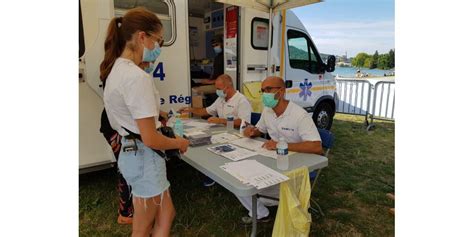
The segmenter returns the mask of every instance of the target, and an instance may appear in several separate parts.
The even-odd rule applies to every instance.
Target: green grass
[[[375,131],[366,132],[363,122],[363,117],[337,114],[335,118],[332,130],[336,138],[334,146],[329,155],[329,166],[323,170],[319,179],[318,191],[312,194],[318,201],[326,215],[324,217],[313,214],[310,236],[394,236],[394,216],[388,213],[388,209],[394,206],[394,202],[386,198],[386,193],[394,191],[394,122],[377,122]],[[177,212],[172,231],[172,236],[248,236],[252,228],[240,225],[240,217],[248,214],[233,194],[217,184],[209,188],[202,186],[199,172],[185,164],[171,164],[168,170],[169,179],[172,186],[172,196]],[[113,169],[80,175],[79,202],[79,227],[81,236],[130,236],[131,226],[118,225],[116,221],[118,204],[116,186],[116,174]],[[271,236],[273,226],[274,222],[258,225],[258,236]]]

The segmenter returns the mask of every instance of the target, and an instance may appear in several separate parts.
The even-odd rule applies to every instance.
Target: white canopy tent
[[[270,45],[272,28],[272,18],[273,12],[278,11],[289,9],[293,8],[321,2],[321,0],[217,0],[215,1],[227,4],[234,5],[247,8],[251,8],[260,11],[264,12],[269,13],[269,20],[268,41],[268,45]],[[267,55],[267,76],[269,76],[271,72],[270,67],[271,50],[268,48]]]
[[[238,6],[243,7],[248,7],[257,10],[269,13],[272,11],[274,12],[277,11],[303,6],[315,3],[321,2],[321,0],[216,0],[216,2],[219,2]]]

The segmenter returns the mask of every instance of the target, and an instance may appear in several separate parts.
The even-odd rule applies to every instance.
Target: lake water
[[[337,67],[336,65],[335,70],[335,71],[331,73],[331,74],[335,76],[338,75],[344,77],[354,77],[358,69],[359,68],[349,67]],[[372,69],[360,68],[361,72],[361,73],[365,74],[366,73],[373,76],[384,76],[384,74],[389,74],[393,73],[394,70],[390,70]]]

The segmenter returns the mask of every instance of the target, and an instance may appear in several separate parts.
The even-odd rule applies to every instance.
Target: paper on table
[[[262,147],[264,143],[264,142],[257,140],[249,138],[242,138],[231,142],[232,144],[237,145],[241,147],[246,148],[250,150],[252,150],[263,156],[270,157],[276,159],[276,152]]]
[[[198,128],[194,127],[190,127],[192,128],[188,128],[184,129],[184,133],[187,133],[200,132],[206,131],[207,129]]]
[[[231,143],[238,146],[257,152],[260,155],[268,157],[275,159],[277,159],[277,155],[275,150],[269,150],[265,148],[262,147],[264,143],[264,142],[255,139],[247,138],[243,138],[229,142]],[[291,155],[295,153],[296,152],[289,151],[287,155]]]
[[[265,188],[278,184],[287,180],[289,180],[289,178],[285,176],[278,173],[270,172],[272,173],[268,173],[253,177],[251,182],[250,184],[254,186],[258,189],[262,189]]]
[[[237,162],[227,163],[224,165],[220,166],[221,168],[245,184],[249,184],[249,178],[260,175],[260,170],[256,169],[253,169],[253,167],[251,167],[252,162],[248,163],[247,160]]]
[[[275,150],[269,150],[265,148],[261,147],[257,149],[254,151],[263,156],[269,157],[275,159],[277,159],[277,154]],[[287,154],[290,155],[290,153]]]
[[[184,135],[188,137],[193,136],[201,135],[205,135],[206,133],[202,131],[191,131],[189,132],[185,132]]]
[[[221,133],[212,135],[211,140],[211,141],[213,144],[218,143],[226,143],[239,139],[240,137],[233,134],[228,133],[224,132],[225,133]]]
[[[207,129],[214,125],[215,124],[210,124],[205,122],[201,122],[192,120],[182,120],[184,121],[183,123],[188,126],[199,128],[205,128]]]
[[[220,167],[224,170],[242,182],[242,183],[247,184],[254,186],[258,189],[264,188],[280,183],[289,179],[287,176],[283,175],[268,167],[254,160],[246,160],[238,162],[228,163]]]
[[[229,144],[222,144],[224,145],[219,145],[207,148],[210,151],[234,161],[238,161],[258,154],[254,152],[243,148],[242,148]]]
[[[256,149],[262,148],[262,146],[264,142],[257,140],[245,137],[240,139],[232,141],[231,143],[247,149],[254,150],[258,150]]]

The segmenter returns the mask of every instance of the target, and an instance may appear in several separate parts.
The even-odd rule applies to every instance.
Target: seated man
[[[203,85],[192,88],[193,94],[196,95],[203,95],[210,94],[214,93],[216,89],[215,85],[215,81],[218,77],[224,73],[224,68],[223,45],[223,35],[215,35],[211,41],[212,46],[215,53],[215,56],[213,62],[213,70],[212,74],[210,78],[201,80],[200,84],[204,84]]]
[[[262,97],[262,101],[265,107],[262,112],[261,117],[255,127],[247,127],[244,131],[245,137],[255,137],[259,136],[263,133],[268,133],[271,139],[265,142],[263,146],[270,150],[275,150],[280,137],[283,136],[288,144],[288,150],[297,152],[319,154],[323,154],[320,136],[314,123],[310,116],[303,108],[285,99],[286,88],[282,78],[274,76],[270,76],[263,81],[261,87]],[[277,205],[278,202],[263,198],[257,199],[257,219],[262,222],[270,220],[269,211],[262,202],[268,205]],[[276,198],[279,198],[279,185],[260,190],[259,194]],[[252,197],[237,197],[249,212],[248,216],[252,216]],[[241,219],[246,224],[251,224],[251,218],[246,216]]]
[[[231,76],[225,74],[221,74],[216,80],[215,85],[216,89],[216,93],[218,97],[212,105],[206,108],[193,108],[185,107],[178,110],[181,112],[190,112],[198,116],[207,116],[211,115],[215,117],[209,117],[208,122],[212,123],[221,124],[227,124],[227,115],[233,115],[234,119],[234,127],[240,127],[241,121],[242,119],[250,123],[251,115],[251,107],[246,97],[239,92],[234,89]]]
[[[187,107],[179,109],[179,112],[190,112],[199,116],[206,116],[210,115],[214,116],[207,119],[209,123],[226,124],[228,115],[232,115],[234,118],[234,127],[240,127],[242,119],[247,122],[249,122],[251,118],[251,108],[250,104],[244,95],[234,89],[231,76],[223,74],[216,79],[215,86],[218,97],[212,105],[206,108],[191,108]],[[208,187],[213,185],[215,181],[207,177],[204,181],[204,186]]]

